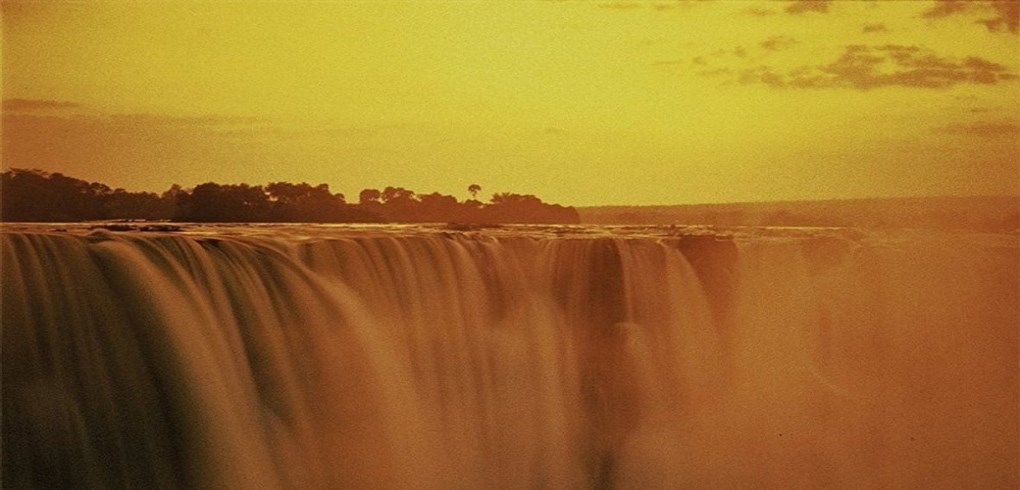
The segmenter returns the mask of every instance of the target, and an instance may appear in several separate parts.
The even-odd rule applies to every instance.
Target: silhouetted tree
[[[116,189],[106,199],[107,217],[119,219],[160,219],[170,219],[173,215],[173,200],[164,198],[154,193],[140,192],[128,192],[123,189]]]
[[[472,199],[476,199],[477,197],[477,193],[481,191],[482,189],[480,185],[478,184],[472,184],[468,186],[468,190],[471,195],[472,195]]]
[[[107,218],[107,202],[112,191],[107,185],[92,183],[55,173],[51,174],[40,170],[12,169],[3,173],[0,183],[2,190],[2,217],[4,221],[29,221],[50,222],[95,220]]]
[[[486,222],[499,223],[579,223],[580,219],[575,209],[561,206],[543,203],[540,199],[533,195],[523,195],[514,193],[505,192],[494,194],[491,199],[492,204],[481,209],[481,215]]]
[[[190,194],[182,195],[178,203],[178,213],[175,219],[179,221],[202,222],[249,222],[272,221],[270,214],[270,205],[268,197],[262,186],[251,186],[247,184],[227,185],[221,185],[209,182],[195,187]]]
[[[445,195],[436,192],[418,196],[420,204],[418,207],[417,220],[423,222],[433,222],[450,221],[458,212],[458,202],[454,196]]]
[[[388,187],[383,190],[381,197],[384,203],[399,202],[407,202],[412,200],[415,196],[414,192],[402,187]]]
[[[342,222],[351,220],[351,209],[347,206],[343,195],[331,193],[328,184],[321,184],[314,187],[306,183],[294,184],[283,182],[270,183],[266,188],[273,211],[271,218],[274,221],[299,222]]]
[[[380,201],[381,195],[380,191],[376,189],[365,189],[360,192],[359,197],[359,203],[362,204],[372,203],[376,203]]]

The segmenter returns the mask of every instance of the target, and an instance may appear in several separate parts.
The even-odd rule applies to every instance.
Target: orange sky
[[[468,183],[481,183],[484,194],[511,190],[566,204],[654,204],[922,195],[1020,194],[1020,107],[1018,3],[931,1],[815,1],[769,2],[702,0],[641,2],[619,1],[248,3],[177,2],[45,3],[3,2],[3,166],[47,169],[134,190],[164,190],[173,184],[291,181],[325,182],[352,197],[362,188],[397,185],[424,192],[438,191],[466,198]]]

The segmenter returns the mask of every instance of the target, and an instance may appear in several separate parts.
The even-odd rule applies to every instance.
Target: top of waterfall
[[[193,224],[185,223],[115,222],[60,223],[0,223],[0,232],[27,233],[52,233],[85,236],[102,234],[145,235],[161,234],[200,237],[273,238],[289,241],[307,241],[367,237],[437,236],[451,238],[483,239],[492,238],[562,238],[681,239],[685,237],[714,237],[720,240],[742,241],[768,239],[797,239],[829,237],[853,241],[877,241],[889,243],[926,237],[933,240],[949,239],[957,241],[964,236],[970,237],[971,241],[984,245],[1015,247],[1019,244],[1015,234],[1001,234],[923,230],[884,230],[853,228],[811,227],[714,226],[704,225],[474,225],[437,223],[429,224],[300,224],[278,223],[255,224],[209,223]]]

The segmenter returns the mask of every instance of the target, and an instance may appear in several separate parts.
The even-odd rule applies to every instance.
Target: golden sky
[[[535,1],[327,2],[3,2],[3,167],[46,169],[133,190],[164,190],[173,184],[291,181],[325,182],[352,198],[363,188],[397,185],[423,192],[441,191],[465,198],[468,184],[480,183],[484,194],[500,191],[530,193],[563,204],[655,204],[928,195],[1020,194],[1020,58],[1017,2],[947,1]]]

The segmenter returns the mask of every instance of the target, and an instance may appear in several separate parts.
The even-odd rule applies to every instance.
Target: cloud
[[[249,117],[216,115],[186,116],[145,113],[128,113],[126,114],[113,114],[95,117],[114,125],[163,126],[182,126],[211,127],[245,125],[254,125],[261,121],[257,118]]]
[[[989,137],[1015,137],[1020,136],[1020,124],[1014,121],[998,121],[992,122],[956,123],[934,129],[939,133],[967,136]]]
[[[794,0],[783,10],[788,14],[797,15],[810,12],[822,13],[826,13],[829,11],[831,0]]]
[[[652,5],[652,8],[657,11],[664,11],[676,9],[678,6],[678,4],[668,4],[658,3]]]
[[[773,36],[764,41],[759,44],[762,48],[768,51],[779,51],[788,49],[799,43],[798,41],[788,36],[779,35],[777,36]]]
[[[646,7],[659,12],[663,12],[687,7],[714,0],[674,0],[670,2],[659,1],[655,2],[621,1],[603,2],[596,4],[599,8],[610,10],[627,11],[642,9]],[[578,0],[577,3],[585,3],[586,0]],[[564,2],[568,0],[554,0]]]
[[[743,11],[743,13],[749,15],[757,17],[765,17],[775,15],[778,13],[774,10],[757,7],[752,7]]]
[[[978,20],[977,22],[984,25],[990,32],[1008,32],[1014,34],[1020,33],[1020,2],[1014,0],[1004,1],[992,2],[992,8],[996,11],[997,15],[991,18]]]
[[[657,11],[667,11],[682,8],[687,8],[707,2],[713,1],[715,0],[674,0],[671,2],[660,2],[651,4],[652,8]]]
[[[888,29],[886,25],[881,23],[877,23],[873,24],[865,24],[861,32],[866,33],[873,33],[888,32]]]
[[[617,10],[631,10],[638,9],[642,7],[642,3],[632,2],[613,2],[609,3],[599,3],[598,8]]]
[[[974,56],[961,59],[939,56],[929,49],[916,46],[886,45],[880,46],[848,45],[837,59],[827,65],[808,65],[787,69],[780,69],[764,65],[735,70],[732,77],[735,82],[748,85],[760,84],[775,88],[847,88],[861,90],[891,87],[942,88],[965,84],[988,85],[1017,80],[1018,76],[1003,65]]]
[[[10,98],[3,100],[4,122],[58,125],[69,127],[101,127],[115,132],[127,127],[139,131],[157,128],[190,128],[217,131],[227,128],[232,129],[239,127],[256,127],[264,123],[260,119],[252,117],[217,115],[183,115],[140,113],[99,113],[93,108],[69,101]]]
[[[283,120],[270,120],[254,117],[219,115],[179,115],[144,113],[50,113],[4,112],[3,119],[5,130],[3,137],[6,142],[15,134],[32,134],[32,139],[45,138],[55,134],[65,136],[75,134],[92,136],[81,139],[99,141],[131,135],[135,138],[157,135],[161,137],[190,138],[206,141],[213,139],[233,140],[255,137],[289,138],[289,139],[324,136],[351,139],[362,139],[375,136],[382,131],[401,130],[399,126],[368,126],[356,127],[326,123],[315,125]]]
[[[933,6],[921,14],[921,17],[929,19],[941,19],[957,15],[982,15],[975,23],[985,26],[988,31],[996,33],[1007,33],[1016,34],[1020,33],[1020,2],[1015,0],[979,1],[949,0],[936,0]]]
[[[4,140],[17,131],[25,132],[25,128],[35,128],[35,138],[56,134],[65,136],[69,134],[115,135],[130,134],[138,135],[153,134],[181,134],[213,136],[230,136],[264,131],[276,127],[256,118],[248,117],[213,115],[189,116],[142,113],[105,114],[88,111],[67,112],[47,110],[51,108],[79,108],[77,104],[42,104],[35,103],[22,106],[33,110],[4,111],[3,120],[5,128]]]
[[[739,58],[747,58],[749,54],[747,49],[743,46],[735,46],[732,50],[728,49],[719,49],[712,52],[711,56],[717,57],[721,57],[732,56]],[[697,57],[704,61],[704,57]],[[697,64],[705,64],[703,61]]]
[[[969,9],[970,1],[958,0],[936,0],[934,6],[921,14],[922,17],[927,18],[942,18],[961,13]]]
[[[4,99],[2,103],[3,112],[29,112],[73,109],[81,107],[77,103],[66,101],[13,98],[12,98],[10,99]]]
[[[540,132],[544,135],[553,136],[557,137],[569,135],[571,133],[567,130],[559,127],[547,127]]]
[[[737,74],[737,71],[729,68],[715,68],[713,69],[705,70],[698,72],[699,75],[707,77],[712,77],[725,76],[729,77]]]

